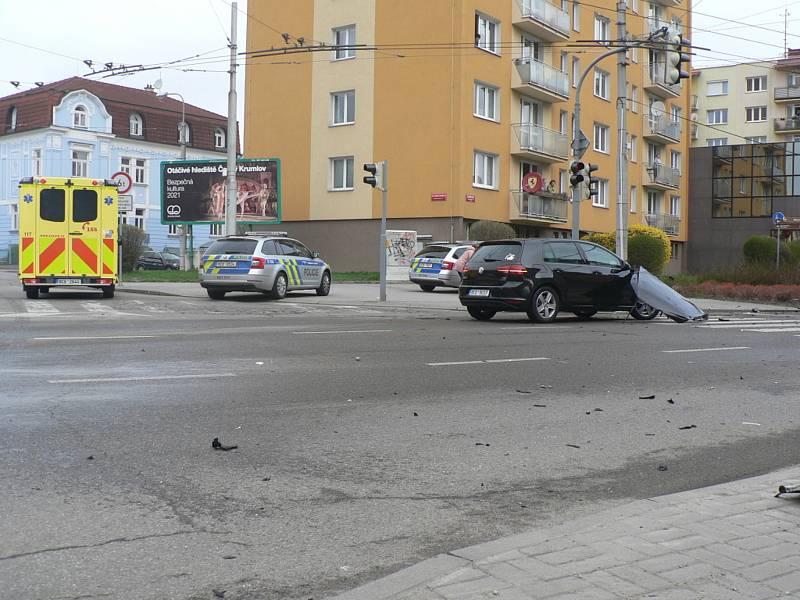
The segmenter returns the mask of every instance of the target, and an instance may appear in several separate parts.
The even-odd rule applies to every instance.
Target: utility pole
[[[618,55],[617,66],[617,102],[618,124],[618,151],[616,168],[617,174],[617,208],[616,251],[617,255],[627,261],[628,213],[628,203],[627,178],[628,164],[627,141],[627,53],[621,51]],[[617,0],[617,31],[619,43],[623,47],[627,46],[626,14],[627,0]]]
[[[236,152],[238,139],[237,132],[237,94],[236,90],[237,52],[237,22],[238,6],[235,0],[231,5],[230,71],[230,79],[228,99],[227,150],[227,199],[226,203],[224,233],[226,235],[236,235],[237,194],[237,160]]]
[[[387,272],[387,263],[386,242],[387,236],[386,232],[387,228],[387,213],[388,203],[387,199],[388,189],[388,160],[384,160],[382,164],[382,172],[381,191],[382,201],[380,242],[381,246],[381,255],[379,267],[380,271],[380,287],[379,298],[381,302],[386,302]]]

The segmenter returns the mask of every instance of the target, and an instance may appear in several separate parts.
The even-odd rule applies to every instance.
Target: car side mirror
[[[312,254],[312,258],[316,259],[319,258],[320,254],[318,253],[320,252],[314,251],[310,254]]]
[[[620,273],[626,271],[631,271],[632,269],[631,265],[626,261],[622,261],[622,263],[620,267],[614,268],[612,269],[612,273]]]

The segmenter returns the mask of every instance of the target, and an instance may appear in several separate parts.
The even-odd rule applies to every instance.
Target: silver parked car
[[[418,284],[423,291],[429,292],[440,286],[458,288],[461,282],[461,276],[455,269],[455,263],[464,251],[471,246],[471,243],[439,243],[426,246],[412,259],[409,268],[409,281]]]
[[[235,291],[260,292],[276,299],[282,299],[288,291],[303,290],[315,290],[318,295],[327,296],[331,285],[331,270],[329,265],[299,241],[280,235],[258,234],[260,235],[231,236],[220,238],[210,245],[204,254],[199,272],[201,285],[212,299],[223,299],[226,293]]]

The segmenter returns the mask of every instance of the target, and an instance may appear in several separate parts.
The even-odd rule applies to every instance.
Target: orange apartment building
[[[540,0],[261,0],[249,4],[247,51],[288,47],[321,45],[357,46],[275,57],[249,55],[246,68],[245,153],[248,157],[273,156],[282,159],[284,229],[310,243],[342,270],[376,270],[375,247],[380,217],[380,194],[362,182],[362,163],[388,160],[389,228],[416,230],[422,239],[448,240],[469,239],[469,224],[484,219],[511,223],[519,236],[569,237],[572,213],[568,175],[575,86],[582,70],[607,47],[599,43],[577,47],[575,43],[616,38],[615,0],[545,2]],[[681,270],[687,231],[689,119],[689,81],[674,86],[664,83],[664,51],[641,47],[628,53],[628,181],[629,223],[651,224],[665,230],[674,244],[671,271]],[[617,206],[616,167],[617,148],[616,57],[609,57],[588,75],[582,91],[582,127],[592,143],[583,160],[598,164],[599,196],[580,205],[581,232],[614,232]],[[653,30],[688,31],[690,24],[689,0],[628,0],[627,23],[630,36],[640,40]],[[533,171],[541,173],[552,190],[531,194],[522,191],[522,176]],[[292,36],[287,44],[276,29]]]

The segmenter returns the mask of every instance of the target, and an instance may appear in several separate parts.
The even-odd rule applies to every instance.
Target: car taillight
[[[442,265],[442,269],[453,270],[455,267],[455,263],[451,261],[443,261]]]
[[[520,265],[505,265],[497,268],[497,272],[507,275],[523,275],[527,274],[527,270],[524,266]]]
[[[260,257],[253,257],[251,263],[251,269],[263,269],[265,266],[265,259],[264,259]]]

